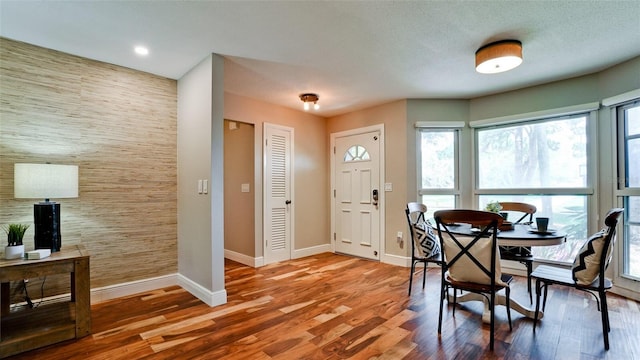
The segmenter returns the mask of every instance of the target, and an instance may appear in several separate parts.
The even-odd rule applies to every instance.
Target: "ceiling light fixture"
[[[142,56],[145,56],[149,54],[149,50],[146,47],[142,46],[136,46],[134,49],[135,53]]]
[[[476,71],[480,73],[489,74],[504,72],[512,69],[518,66],[522,63],[522,45],[520,41],[514,40],[503,40],[486,45],[477,50],[475,54],[476,62]]]
[[[319,97],[317,94],[311,93],[304,93],[299,95],[301,101],[303,101],[304,105],[304,111],[308,111],[310,107],[310,104],[313,103],[314,110],[318,110],[320,108],[319,104],[317,104],[318,99],[319,101]]]

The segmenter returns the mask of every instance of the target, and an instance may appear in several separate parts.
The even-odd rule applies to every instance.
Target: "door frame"
[[[336,236],[336,200],[335,196],[336,190],[336,169],[335,158],[336,138],[362,134],[375,131],[379,131],[380,137],[379,162],[379,213],[380,217],[379,221],[380,241],[378,251],[380,255],[378,258],[381,263],[386,253],[386,238],[385,229],[386,219],[385,212],[386,206],[384,186],[385,174],[385,142],[384,123],[375,125],[343,131],[330,134],[330,146],[329,150],[330,164],[330,206],[331,208],[330,215],[331,228],[330,235],[331,252],[335,253]]]

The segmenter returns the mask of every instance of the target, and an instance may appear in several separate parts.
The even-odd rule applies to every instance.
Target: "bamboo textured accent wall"
[[[57,200],[61,205],[62,247],[82,243],[91,255],[91,288],[100,287],[169,274],[177,273],[177,81],[113,65],[86,59],[6,39],[0,39],[0,225],[17,222],[32,224],[25,237],[25,249],[33,250],[33,203],[43,200],[13,199],[13,165],[22,162],[74,164],[79,166],[79,198]],[[47,278],[47,294],[64,291],[60,282],[55,289]],[[3,236],[1,250],[6,244]]]

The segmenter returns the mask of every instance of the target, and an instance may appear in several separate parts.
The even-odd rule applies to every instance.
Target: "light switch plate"
[[[391,192],[393,190],[392,183],[386,183],[385,182],[384,187],[385,192]]]
[[[203,192],[204,194],[208,194],[208,181],[209,180],[205,179],[203,181]]]
[[[197,186],[198,194],[202,194],[203,190],[203,180],[198,180]]]
[[[244,183],[242,184],[241,185],[241,192],[246,193],[250,192],[250,184],[248,183]]]

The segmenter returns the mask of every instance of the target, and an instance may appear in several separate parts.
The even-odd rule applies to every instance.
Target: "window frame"
[[[417,172],[416,176],[417,186],[417,193],[418,201],[422,203],[422,197],[430,195],[449,195],[453,196],[455,209],[460,206],[461,189],[460,182],[460,149],[462,126],[457,122],[443,122],[438,124],[416,123],[416,166]],[[422,144],[421,140],[423,132],[448,132],[453,133],[454,151],[454,184],[452,188],[422,188]]]
[[[523,116],[519,122],[516,117],[509,117],[507,121],[495,121],[485,120],[472,123],[472,140],[473,162],[472,166],[473,178],[473,201],[475,208],[480,208],[480,196],[493,195],[526,195],[549,196],[560,195],[573,196],[585,196],[587,212],[587,234],[594,233],[597,226],[598,212],[597,204],[598,184],[595,180],[597,179],[598,159],[597,147],[592,144],[597,144],[597,107],[593,107],[593,104],[586,104],[569,113],[560,111],[555,114],[551,110],[540,114],[539,117],[531,116]],[[587,155],[587,175],[585,187],[551,188],[502,188],[496,189],[480,188],[479,169],[478,133],[484,130],[555,121],[582,116],[586,117]],[[560,262],[555,260],[540,258],[535,258],[536,262],[552,263],[556,264],[569,265],[569,261]]]
[[[636,107],[640,107],[640,97],[639,98],[613,105],[611,109],[616,129],[614,133],[616,150],[614,155],[617,159],[615,172],[618,180],[616,186],[614,186],[614,195],[618,206],[625,207],[625,199],[631,196],[636,196],[640,197],[640,187],[632,187],[628,186],[627,176],[627,152],[626,119],[624,114],[627,109]],[[623,216],[623,225],[618,230],[619,244],[617,253],[616,270],[615,274],[617,282],[623,287],[635,291],[640,291],[640,277],[635,277],[625,273],[625,266],[627,243],[628,209],[625,209]],[[638,139],[638,134],[634,138]]]

